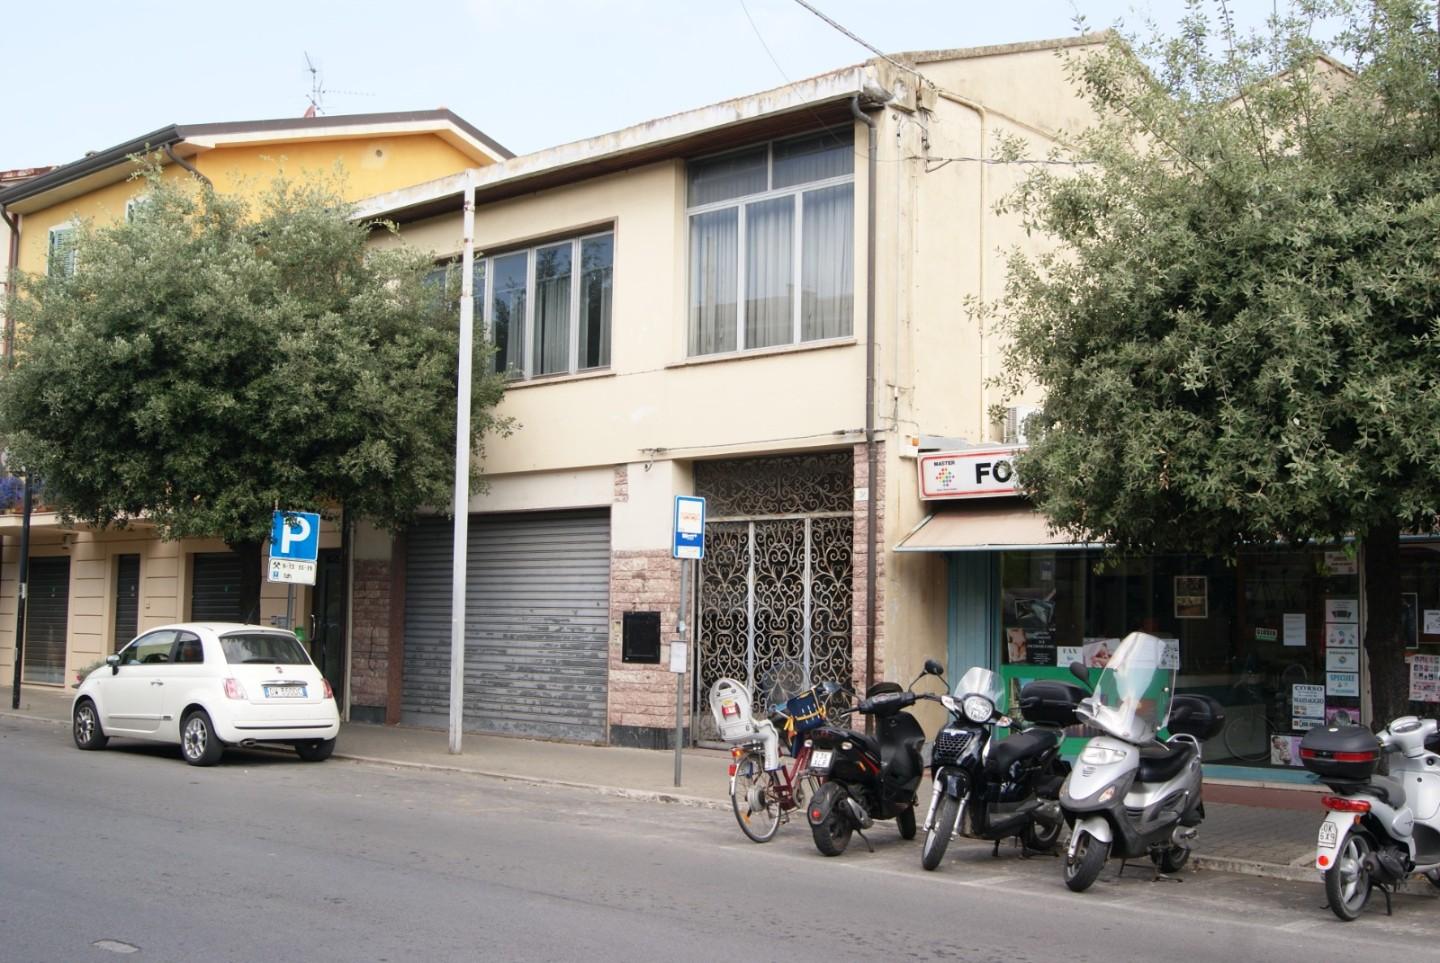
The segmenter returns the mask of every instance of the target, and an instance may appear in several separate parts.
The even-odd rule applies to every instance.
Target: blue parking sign
[[[314,561],[318,560],[318,548],[320,524],[319,513],[275,511],[273,515],[270,553],[272,558],[289,560]]]

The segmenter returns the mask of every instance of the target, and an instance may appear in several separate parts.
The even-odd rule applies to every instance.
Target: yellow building
[[[440,110],[167,126],[0,189],[6,267],[26,273],[73,270],[66,235],[83,219],[102,224],[123,218],[145,186],[133,178],[136,155],[148,155],[161,162],[166,177],[201,176],[223,192],[262,191],[282,169],[290,176],[343,169],[345,194],[353,199],[371,196],[509,159],[511,152],[450,111]],[[76,670],[113,652],[141,630],[186,619],[242,619],[238,604],[239,567],[234,555],[219,541],[162,541],[142,523],[118,532],[64,527],[55,514],[39,510],[32,520],[23,683],[60,686],[73,680]],[[316,657],[343,699],[347,586],[337,530],[323,531],[318,585],[300,594],[297,625],[310,626]],[[0,513],[0,661],[7,684],[14,664],[21,515]],[[286,614],[287,590],[266,585],[259,621]],[[3,349],[7,359],[13,351],[14,333],[6,323]]]

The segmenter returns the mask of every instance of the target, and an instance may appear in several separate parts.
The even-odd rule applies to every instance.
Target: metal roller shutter
[[[601,743],[606,737],[610,537],[608,512],[557,512],[537,514],[471,517],[467,563],[465,725],[467,729]],[[409,531],[406,567],[406,627],[402,718],[414,724],[445,725],[448,717],[451,523],[443,519],[424,520]]]
[[[241,566],[239,556],[233,553],[197,554],[193,556],[191,602],[191,621],[242,622],[240,595]]]
[[[70,559],[66,557],[31,558],[29,562],[26,610],[26,635],[24,645],[24,677],[27,682],[63,684],[64,680],[68,618]]]
[[[138,600],[140,557],[137,553],[118,556],[117,563],[114,628],[114,650],[118,651],[138,634]]]

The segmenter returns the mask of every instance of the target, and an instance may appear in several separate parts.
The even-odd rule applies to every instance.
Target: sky
[[[300,116],[309,105],[312,86],[306,55],[320,70],[324,114],[347,114],[448,107],[518,155],[773,87],[864,60],[871,54],[792,0],[301,0],[236,3],[76,0],[70,3],[8,3],[0,16],[6,51],[0,58],[0,170],[65,163],[165,126]],[[1185,6],[1177,0],[809,0],[862,39],[888,52],[998,44],[1072,36],[1080,14],[1089,27],[1173,25]],[[1242,28],[1260,26],[1272,0],[1228,0]]]

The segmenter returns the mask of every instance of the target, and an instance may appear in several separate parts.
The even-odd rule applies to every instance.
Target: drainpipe
[[[866,272],[866,341],[865,426],[867,469],[867,493],[866,630],[865,691],[873,685],[875,672],[877,576],[877,456],[875,434],[875,384],[876,268],[878,137],[876,121],[861,110],[857,94],[851,101],[852,116],[868,127],[868,138]],[[867,730],[872,720],[867,716]]]
[[[11,235],[7,263],[4,291],[7,298],[13,289],[15,276],[18,266],[21,215],[0,209],[0,215],[9,229]],[[5,310],[5,339],[4,356],[7,366],[13,365],[15,332],[14,323],[9,311]],[[6,309],[6,305],[0,301],[0,309]]]
[[[213,188],[213,184],[210,179],[203,174],[194,166],[190,163],[176,155],[171,144],[166,144],[163,149],[165,154],[171,161],[184,169],[200,180],[208,187]]]

